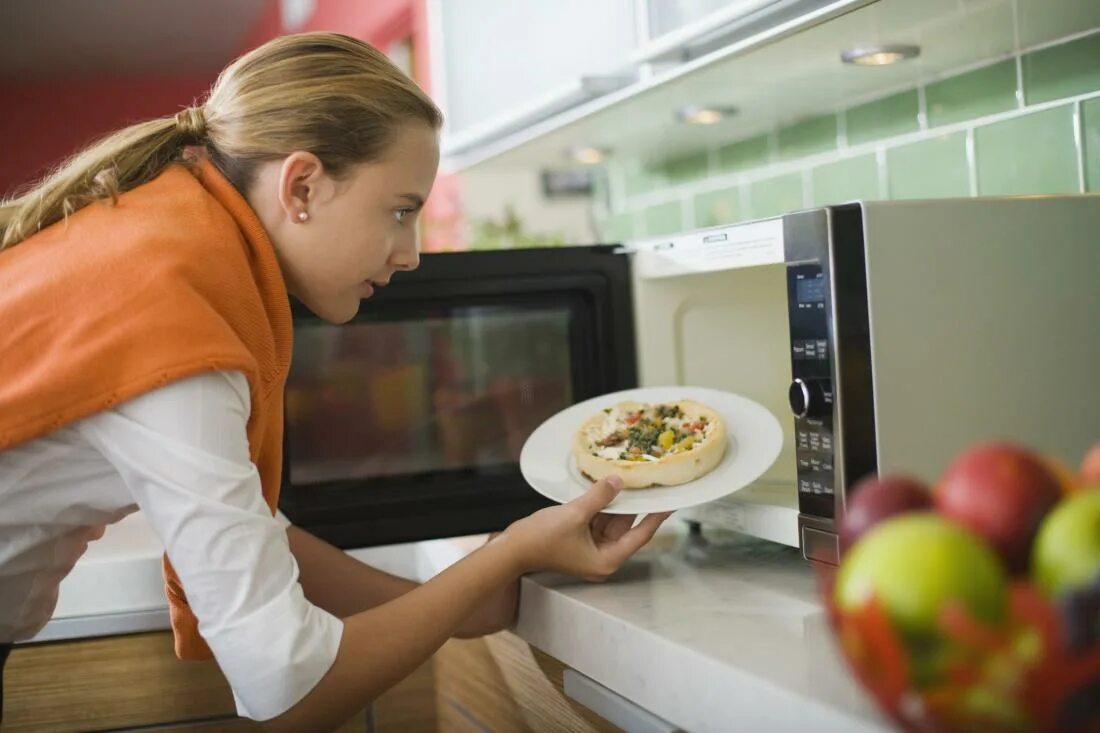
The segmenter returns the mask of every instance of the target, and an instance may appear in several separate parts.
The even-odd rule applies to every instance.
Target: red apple
[[[1089,450],[1082,461],[1079,472],[1082,485],[1091,485],[1100,486],[1100,441]]]
[[[860,480],[849,491],[844,514],[839,523],[839,535],[840,549],[843,554],[865,533],[872,527],[888,517],[911,511],[929,510],[933,507],[931,493],[926,485],[913,477],[902,475],[885,475],[881,477],[873,474]]]
[[[1061,497],[1060,482],[1041,459],[1023,447],[1005,442],[979,444],[965,451],[951,463],[941,477],[934,491],[934,504],[939,512],[981,536],[995,549],[1013,573],[1023,573],[1027,569],[1032,543],[1042,520]]]

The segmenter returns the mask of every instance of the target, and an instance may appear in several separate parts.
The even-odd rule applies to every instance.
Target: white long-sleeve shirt
[[[140,508],[158,536],[182,582],[202,633],[231,685],[239,714],[263,721],[279,715],[304,697],[332,666],[342,633],[342,621],[307,601],[298,580],[298,571],[284,528],[264,503],[257,469],[250,461],[246,431],[250,402],[247,382],[242,374],[212,372],[173,383],[27,443],[0,452],[0,643],[30,638],[48,622],[56,603],[59,585],[91,542],[102,535],[105,526]]]

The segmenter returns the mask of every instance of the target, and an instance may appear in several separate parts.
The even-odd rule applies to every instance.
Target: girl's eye
[[[406,217],[413,212],[413,209],[409,208],[395,210],[394,213],[395,218],[399,224],[404,223]]]

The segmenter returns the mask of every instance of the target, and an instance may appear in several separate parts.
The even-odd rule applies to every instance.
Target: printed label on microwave
[[[639,243],[632,249],[636,252],[634,265],[640,277],[650,279],[686,275],[770,264],[782,263],[784,259],[783,234],[783,219],[771,220],[730,226],[720,229],[712,229],[664,238],[654,238]]]

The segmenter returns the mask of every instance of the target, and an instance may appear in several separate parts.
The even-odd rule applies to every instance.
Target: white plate
[[[755,481],[774,463],[782,447],[782,429],[776,417],[761,405],[740,395],[706,388],[673,386],[632,389],[603,395],[571,406],[549,418],[532,433],[521,450],[520,467],[524,478],[539,493],[557,502],[565,503],[584,493],[592,483],[577,470],[571,449],[575,433],[586,420],[601,410],[624,401],[659,403],[691,399],[710,407],[725,420],[729,442],[724,457],[717,467],[695,481],[675,486],[622,491],[605,511],[614,514],[628,514],[672,511],[704,503],[732,493]]]

